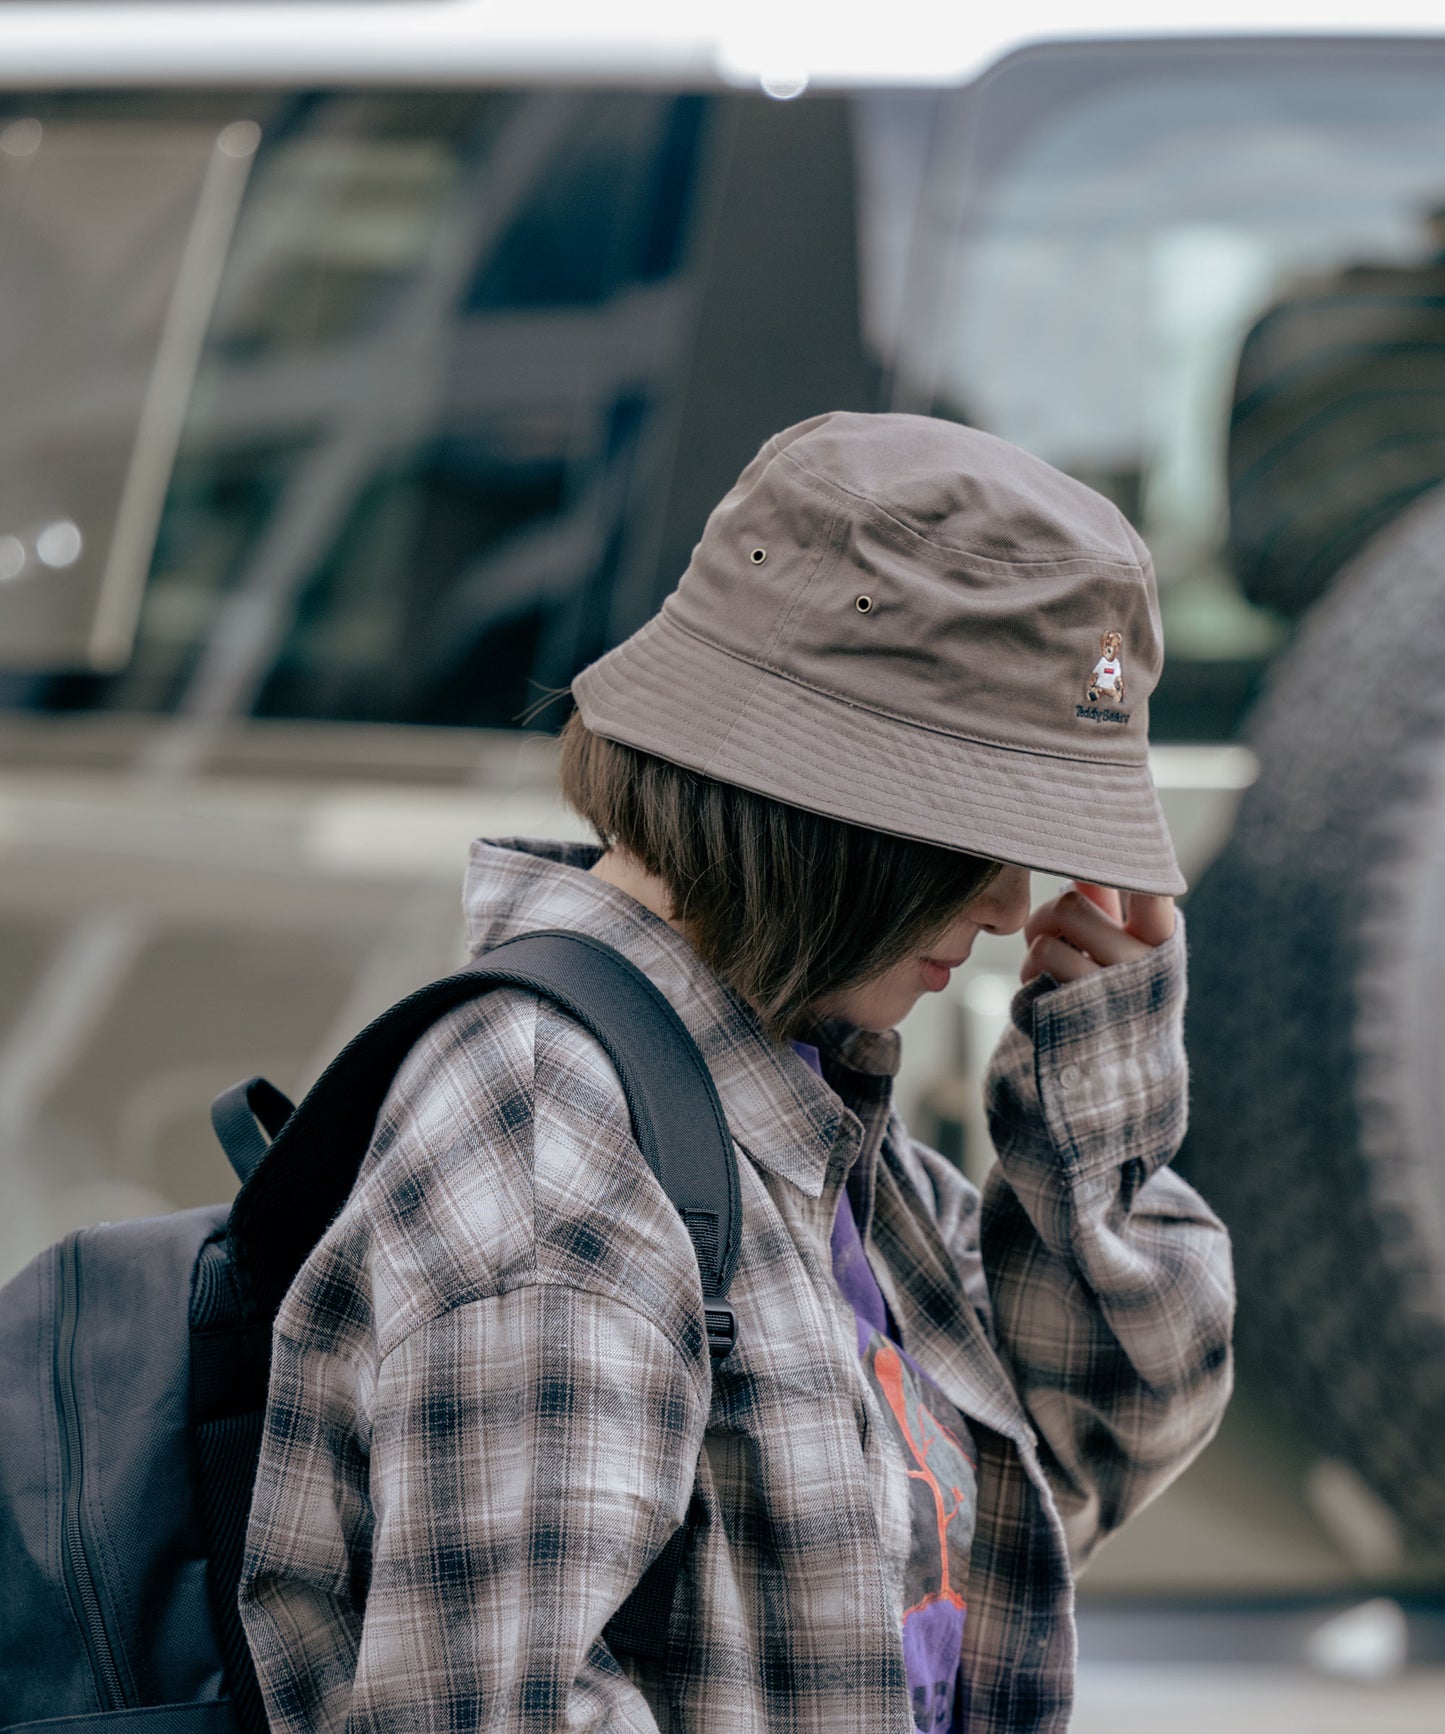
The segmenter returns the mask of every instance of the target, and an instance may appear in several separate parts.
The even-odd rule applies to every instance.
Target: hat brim
[[[664,611],[577,677],[572,686],[584,723],[597,734],[777,800],[853,824],[1071,878],[1147,893],[1176,896],[1187,890],[1146,763],[1113,763],[1041,754],[961,738],[849,703],[738,657],[675,625]]]

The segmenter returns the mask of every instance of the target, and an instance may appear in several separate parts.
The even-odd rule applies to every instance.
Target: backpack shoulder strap
[[[645,973],[613,948],[585,934],[551,929],[517,937],[494,948],[467,969],[421,988],[383,1014],[343,1049],[257,1158],[253,1145],[245,1154],[247,1176],[232,1209],[227,1236],[237,1284],[248,1312],[267,1320],[349,1194],[371,1140],[378,1112],[405,1057],[425,1030],[451,1010],[497,985],[519,986],[544,997],[581,1022],[603,1046],[620,1077],[638,1147],[681,1215],[694,1246],[702,1279],[708,1340],[715,1359],[729,1352],[736,1328],[725,1299],[741,1246],[741,1207],[736,1155],[707,1065],[675,1009]],[[246,1125],[245,1137],[260,1140],[251,1114],[264,1103],[271,1131],[279,1092],[258,1099],[255,1079],[224,1094],[217,1129]]]

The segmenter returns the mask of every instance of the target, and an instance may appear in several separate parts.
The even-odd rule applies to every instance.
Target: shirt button
[[[1083,1075],[1081,1069],[1077,1064],[1069,1063],[1062,1068],[1059,1074],[1059,1082],[1061,1087],[1065,1089],[1071,1089],[1077,1086],[1081,1080]]]

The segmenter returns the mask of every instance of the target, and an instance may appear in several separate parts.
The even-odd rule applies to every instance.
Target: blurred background
[[[70,1227],[213,1201],[235,1190],[207,1118],[214,1093],[256,1071],[297,1095],[372,1014],[461,960],[460,881],[471,837],[586,834],[553,795],[554,690],[649,616],[678,579],[708,511],[770,432],[827,408],[918,411],[974,423],[1033,451],[1116,500],[1155,553],[1169,660],[1153,707],[1154,773],[1190,881],[1192,1128],[1179,1164],[1231,1226],[1241,1282],[1238,1393],[1218,1439],[1082,1578],[1080,1729],[1372,1730],[1445,1728],[1445,149],[1445,34],[1158,32],[1063,38],[1023,27],[901,71],[805,76],[809,61],[682,39],[494,41],[470,4],[295,6],[262,53],[223,24],[264,7],[173,5],[164,39],[144,33],[157,7],[7,4],[0,15],[0,1282]],[[998,940],[905,1024],[904,1117],[977,1179],[990,1163],[978,1082],[1015,986],[1022,945]]]

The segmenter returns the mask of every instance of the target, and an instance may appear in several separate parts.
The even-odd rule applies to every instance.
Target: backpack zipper
[[[79,1232],[65,1239],[57,1250],[59,1267],[58,1324],[55,1358],[55,1379],[60,1422],[61,1482],[63,1495],[62,1558],[67,1591],[86,1645],[102,1712],[128,1708],[109,1633],[106,1628],[91,1562],[85,1547],[81,1508],[82,1482],[82,1447],[79,1408],[75,1390],[74,1350],[79,1316],[81,1286]]]

